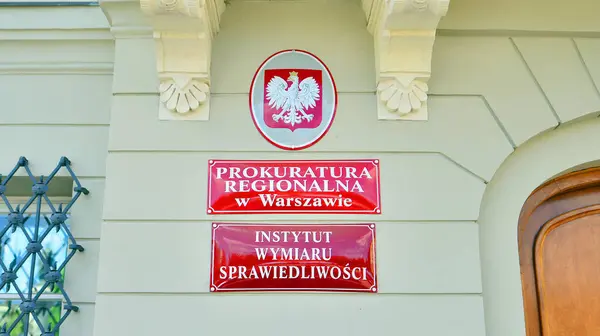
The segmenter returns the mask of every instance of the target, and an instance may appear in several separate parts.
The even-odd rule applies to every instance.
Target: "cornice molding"
[[[225,9],[224,0],[140,0],[140,8],[152,25],[157,64],[160,97],[159,120],[208,120],[210,105],[210,68],[212,48],[212,40],[219,30],[220,18]]]
[[[61,75],[66,74],[89,75],[113,75],[113,63],[105,63],[95,62],[91,63],[79,62],[63,62],[59,63],[0,63],[0,75],[11,74],[48,75]]]
[[[0,40],[3,41],[7,40],[14,41],[45,41],[49,40],[58,41],[95,41],[102,40],[111,41],[113,40],[113,36],[108,28],[102,29],[74,29],[70,30],[48,29],[33,29],[27,30],[5,29],[0,29]]]
[[[376,64],[378,107],[378,119],[428,120],[427,105],[428,81],[431,75],[431,61],[437,26],[441,18],[446,15],[450,0],[362,0],[363,8],[367,17],[367,28],[374,37]]]

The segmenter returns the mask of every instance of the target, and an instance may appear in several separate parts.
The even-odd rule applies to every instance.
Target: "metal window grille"
[[[47,177],[35,178],[30,169],[26,157],[21,157],[13,169],[3,180],[0,174],[0,197],[8,210],[4,227],[0,228],[0,266],[2,273],[0,277],[0,293],[14,293],[16,299],[5,302],[8,309],[1,313],[0,317],[4,322],[0,327],[0,336],[34,335],[49,336],[57,336],[60,327],[71,312],[76,312],[80,309],[73,304],[64,287],[65,266],[77,252],[83,252],[84,248],[76,242],[67,223],[70,210],[81,194],[87,195],[89,191],[81,185],[70,165],[70,161],[65,157],[61,157],[56,167]],[[64,167],[75,183],[73,197],[64,207],[62,203],[56,207],[47,195],[48,185],[56,175]],[[14,207],[9,201],[6,195],[7,184],[21,168],[25,171],[32,183],[32,195],[25,204]],[[64,242],[63,259],[57,257],[56,241]],[[46,213],[42,209],[43,203],[50,210]],[[57,300],[54,304],[48,297],[53,297]]]

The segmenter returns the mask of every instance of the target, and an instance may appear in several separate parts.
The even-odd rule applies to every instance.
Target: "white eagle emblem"
[[[307,77],[299,83],[298,72],[292,71],[287,79],[291,84],[288,89],[288,85],[285,80],[278,76],[273,77],[267,84],[267,97],[269,106],[282,111],[277,114],[273,114],[273,120],[277,122],[283,118],[284,123],[294,125],[302,123],[303,119],[310,122],[313,118],[313,114],[307,114],[305,110],[315,107],[320,95],[320,89],[316,80],[312,77]]]

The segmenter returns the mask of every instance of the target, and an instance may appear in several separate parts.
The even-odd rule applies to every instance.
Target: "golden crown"
[[[298,72],[294,71],[293,71],[289,73],[291,77],[292,76],[296,76],[297,78]]]

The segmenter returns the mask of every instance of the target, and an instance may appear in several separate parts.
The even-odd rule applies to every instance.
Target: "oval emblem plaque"
[[[263,62],[257,70],[251,83],[249,99],[250,109],[254,124],[264,138],[276,147],[288,150],[299,150],[307,148],[315,144],[327,133],[335,117],[337,106],[337,93],[334,80],[328,68],[318,57],[306,51],[294,49],[280,51],[272,55]]]

